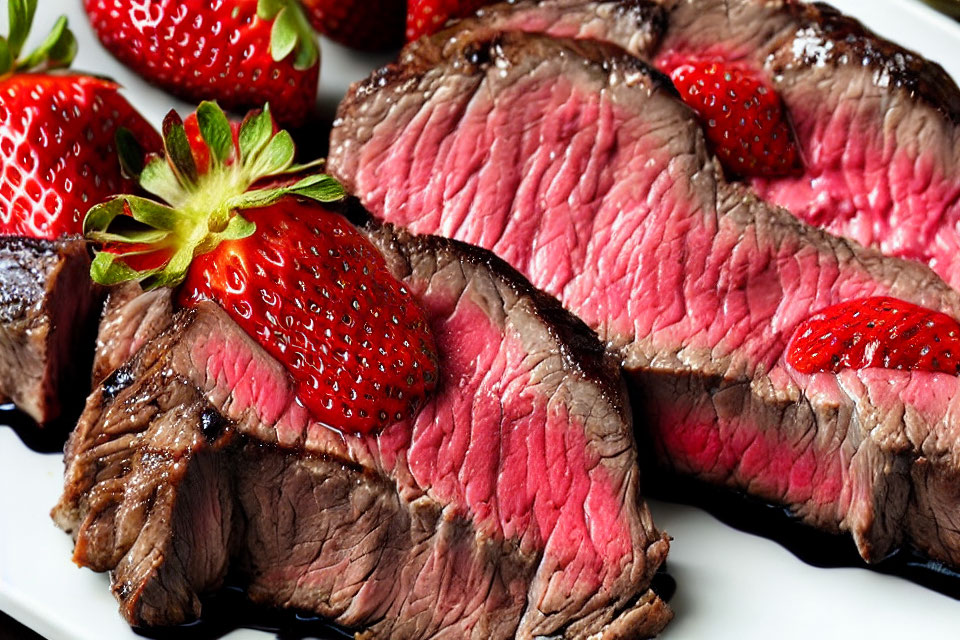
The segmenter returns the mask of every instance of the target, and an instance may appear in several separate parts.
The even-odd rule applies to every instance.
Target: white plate
[[[656,502],[652,506],[657,524],[675,537],[668,566],[679,587],[671,601],[677,616],[662,637],[670,639],[733,638],[898,638],[957,637],[960,626],[960,603],[904,580],[861,569],[820,569],[806,565],[776,543],[731,529],[699,509]],[[52,640],[138,639],[122,621],[104,575],[75,567],[70,561],[71,541],[54,527],[47,514],[59,495],[62,469],[61,456],[35,454],[24,447],[10,429],[0,427],[0,609]],[[960,26],[913,0],[833,0],[840,9],[860,18],[871,28],[942,63],[955,78],[960,78]],[[114,77],[127,87],[128,98],[156,125],[172,106],[186,112],[189,108],[148,85],[110,58],[95,41],[77,0],[64,3],[81,48],[74,67]],[[361,56],[324,41],[321,104],[334,106],[350,81],[362,78],[382,60]],[[239,630],[227,636],[234,640],[272,637],[262,632]],[[52,22],[52,15],[39,15],[37,35]],[[58,4],[49,0],[40,4],[49,9]]]

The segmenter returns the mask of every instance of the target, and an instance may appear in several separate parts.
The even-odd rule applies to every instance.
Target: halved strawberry
[[[870,297],[841,303],[820,311],[798,326],[788,346],[786,354],[787,362],[800,373],[837,372],[843,369],[859,369],[872,367],[960,374],[960,323],[948,315],[891,297]]]
[[[706,136],[725,168],[740,176],[778,176],[791,174],[800,169],[800,155],[781,100],[775,89],[750,69],[740,63],[720,60],[691,60],[668,58],[659,62],[661,68],[669,74],[682,98],[698,115],[704,126]]]
[[[279,122],[294,126],[302,124],[316,102],[319,68],[319,54],[315,36],[297,0],[83,0],[94,31],[105,47],[122,62],[149,81],[176,95],[193,102],[215,98],[225,108],[244,111],[269,101]]]
[[[143,188],[163,198],[166,204],[134,196],[119,196],[90,210],[84,225],[89,237],[105,249],[97,253],[90,272],[95,281],[108,285],[127,280],[139,280],[144,287],[181,286],[178,300],[185,306],[213,299],[268,352],[285,365],[296,382],[300,401],[319,421],[346,432],[371,433],[416,411],[437,382],[437,353],[426,318],[410,291],[390,274],[383,256],[340,214],[319,204],[343,198],[343,188],[326,174],[296,178],[309,167],[293,166],[294,143],[286,132],[276,132],[268,109],[248,117],[236,133],[215,103],[204,102],[195,113],[201,141],[191,137],[174,111],[166,117],[163,127],[166,155],[152,158],[140,173]],[[197,167],[197,157],[209,159],[205,168]]]
[[[0,234],[50,239],[81,231],[83,216],[89,207],[115,193],[134,189],[136,182],[124,177],[116,158],[114,139],[119,127],[130,129],[152,150],[160,147],[160,137],[119,92],[119,87],[111,81],[66,71],[76,52],[76,41],[64,17],[60,18],[43,44],[25,57],[19,58],[36,10],[37,0],[14,0],[10,5],[10,37],[6,40],[0,39],[0,222]]]

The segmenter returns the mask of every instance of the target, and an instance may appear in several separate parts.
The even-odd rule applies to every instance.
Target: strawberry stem
[[[286,131],[275,132],[269,106],[244,118],[234,142],[233,130],[222,110],[213,102],[203,102],[195,112],[202,143],[213,162],[201,173],[182,119],[172,110],[163,122],[164,155],[152,156],[144,166],[141,149],[129,132],[118,133],[117,142],[124,171],[139,176],[141,186],[164,202],[122,194],[90,209],[84,221],[84,232],[92,241],[112,248],[96,252],[90,276],[98,283],[110,285],[129,280],[139,281],[145,289],[177,285],[185,278],[192,259],[217,247],[222,241],[246,238],[255,232],[255,225],[239,214],[240,210],[266,206],[288,196],[308,198],[324,203],[344,198],[343,186],[326,174],[312,174],[295,181],[295,176],[320,165],[322,161],[295,166],[293,140]],[[154,268],[137,270],[122,258],[152,252],[170,254]],[[274,179],[270,186],[253,186],[266,179]]]
[[[22,72],[46,70],[70,66],[77,50],[76,39],[68,27],[68,21],[64,15],[59,18],[43,43],[21,60],[20,54],[27,38],[36,12],[37,0],[9,0],[8,15],[10,27],[8,38],[0,38],[0,77],[4,77],[13,72]]]

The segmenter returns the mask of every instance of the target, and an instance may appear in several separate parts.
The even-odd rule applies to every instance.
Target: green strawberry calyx
[[[200,170],[182,119],[172,110],[163,121],[164,154],[155,154],[146,160],[132,133],[124,129],[117,132],[117,145],[124,174],[138,178],[141,187],[162,201],[131,195],[119,195],[89,209],[84,221],[84,235],[100,246],[91,265],[91,278],[100,284],[111,285],[126,281],[138,281],[146,289],[181,284],[194,257],[213,250],[223,241],[243,239],[255,233],[255,224],[242,217],[240,210],[272,205],[282,198],[292,196],[328,203],[345,197],[343,186],[328,174],[314,173],[297,178],[318,166],[322,161],[301,165],[294,164],[295,146],[288,132],[275,130],[268,105],[247,115],[234,137],[234,129],[216,102],[202,102],[195,113],[203,147],[209,155],[209,166]]]
[[[21,52],[31,29],[37,6],[37,0],[9,0],[8,9],[9,35],[5,38],[0,37],[0,78],[18,72],[37,71],[68,67],[74,59],[77,49],[76,39],[68,27],[68,22],[66,16],[60,16],[45,40],[36,48],[21,59]]]
[[[298,0],[258,0],[257,15],[262,20],[273,20],[271,29],[270,52],[273,60],[279,62],[295,52],[294,68],[300,71],[312,68],[319,61],[319,51],[316,34],[303,11]]]

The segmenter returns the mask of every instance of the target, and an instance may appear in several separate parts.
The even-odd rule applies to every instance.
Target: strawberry
[[[484,5],[491,4],[491,0],[408,0],[406,36],[408,42],[418,39],[422,36],[431,34],[439,30],[448,20],[465,17],[471,15]]]
[[[889,297],[872,297],[840,303],[819,312],[798,326],[787,348],[786,361],[800,373],[835,372],[845,368],[859,369],[873,367],[946,373],[956,375],[960,372],[960,323],[948,315]]]
[[[704,125],[706,135],[725,168],[737,175],[771,177],[787,175],[797,172],[800,167],[800,158],[794,136],[781,101],[775,89],[744,65],[734,62],[711,60],[679,60],[666,58],[660,66],[672,79],[684,102],[695,111]]]
[[[369,51],[379,51],[399,48],[404,43],[404,29],[407,5],[406,0],[370,0],[363,2],[356,0],[300,0],[308,17],[315,28],[333,40],[350,47]]]
[[[159,148],[160,140],[156,133],[118,91],[118,86],[111,81],[57,69],[69,65],[76,51],[76,41],[67,26],[66,18],[61,17],[44,43],[30,54],[18,60],[36,10],[36,0],[16,0],[10,3],[10,38],[0,42],[0,202],[0,234],[49,239],[81,231],[83,215],[90,206],[117,192],[135,188],[135,182],[124,177],[115,156],[114,139],[119,126],[133,131],[152,148]]]
[[[105,47],[121,61],[150,82],[193,103],[208,98],[217,100],[226,108],[244,110],[270,101],[278,121],[293,126],[302,125],[315,104],[319,70],[319,55],[315,36],[297,0],[83,0],[94,30]]]
[[[369,434],[396,420],[412,416],[437,382],[437,354],[426,317],[409,290],[392,276],[382,255],[344,217],[321,204],[343,198],[343,188],[326,174],[295,178],[308,167],[293,166],[294,146],[287,132],[276,133],[268,109],[248,117],[236,132],[214,102],[201,103],[195,117],[200,139],[191,136],[174,111],[163,122],[165,156],[153,156],[141,171],[141,187],[166,199],[166,204],[135,196],[119,196],[91,209],[84,224],[89,238],[101,244],[90,269],[93,280],[108,285],[127,280],[139,280],[144,287],[179,286],[178,301],[186,307],[210,300],[220,305],[251,337],[287,368],[296,384],[299,400],[318,421],[346,432]],[[123,164],[135,166],[137,154]],[[195,158],[206,158],[206,166],[198,165]]]

